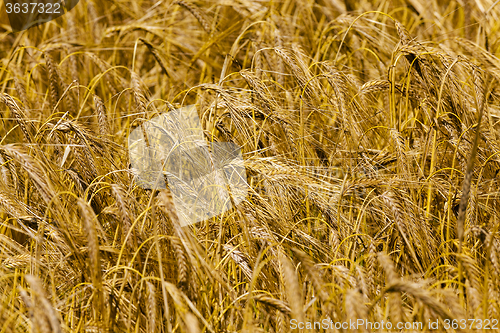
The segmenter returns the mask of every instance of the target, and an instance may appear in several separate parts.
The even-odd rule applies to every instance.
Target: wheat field
[[[12,32],[2,8],[0,19],[0,332],[389,332],[490,332],[500,329],[500,183],[500,5],[498,0],[312,0],[106,1],[81,0],[73,10],[50,22],[19,32]],[[137,185],[137,175],[130,163],[126,137],[147,120],[187,105],[195,104],[207,142],[231,142],[241,147],[249,190],[245,200],[222,214],[189,226],[181,226],[170,189],[144,189]],[[372,327],[341,325],[359,320],[372,323]]]

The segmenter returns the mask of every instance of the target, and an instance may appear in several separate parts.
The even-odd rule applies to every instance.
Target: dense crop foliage
[[[499,319],[500,267],[500,174],[500,4],[492,0],[378,0],[178,1],[82,0],[73,10],[54,21],[14,34],[7,25],[0,25],[0,332],[287,332],[295,329],[291,322],[340,322],[363,319],[373,322],[421,322],[438,321],[440,331],[454,319]],[[196,105],[207,141],[229,141],[241,146],[250,190],[246,200],[224,214],[181,228],[170,190],[147,190],[136,185],[137,176],[128,159],[127,136],[134,128],[160,114],[191,104]],[[353,331],[333,328],[314,331]]]

